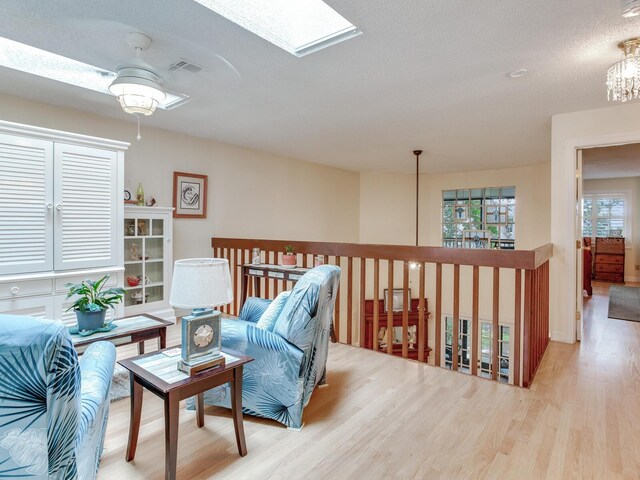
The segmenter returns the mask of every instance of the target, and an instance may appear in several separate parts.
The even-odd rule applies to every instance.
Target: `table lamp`
[[[213,308],[233,302],[233,293],[228,260],[216,258],[195,258],[175,261],[169,304],[175,308],[192,309],[192,313],[181,318],[182,339],[181,358],[177,368],[191,375],[203,370],[224,364],[224,357],[221,353],[221,313]]]

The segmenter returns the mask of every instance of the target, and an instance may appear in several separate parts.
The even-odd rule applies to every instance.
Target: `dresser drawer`
[[[0,284],[0,299],[6,299],[37,295],[48,294],[52,292],[52,279],[40,279],[38,280],[29,280],[10,282]]]
[[[623,274],[624,272],[624,265],[614,264],[596,264],[596,272],[609,273],[616,273]]]
[[[597,271],[595,278],[597,280],[608,281],[613,282],[624,283],[624,275],[622,274],[610,273],[598,273]]]
[[[600,255],[596,255],[596,264],[612,264],[623,265],[626,258],[622,255],[602,254],[598,254]]]

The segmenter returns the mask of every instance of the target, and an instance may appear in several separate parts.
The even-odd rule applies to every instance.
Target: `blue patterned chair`
[[[340,268],[329,265],[324,265],[310,270],[297,282],[278,317],[272,332],[254,326],[269,304],[269,300],[250,298],[244,303],[239,320],[222,320],[222,346],[248,355],[256,360],[244,366],[243,381],[243,413],[273,419],[291,428],[301,428],[303,409],[308,403],[315,386],[324,381],[328,349],[329,333],[334,311],[335,297],[339,286]],[[205,403],[230,408],[230,397],[229,384],[205,392]]]
[[[109,342],[98,342],[91,344],[79,361],[66,327],[62,323],[22,316],[0,315],[0,478],[54,479],[59,480],[75,479],[86,480],[95,479],[103,443],[109,408],[109,394],[115,359],[115,347]]]

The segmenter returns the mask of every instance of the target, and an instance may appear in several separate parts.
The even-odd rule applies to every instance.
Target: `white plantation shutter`
[[[120,192],[116,192],[116,152],[72,145],[56,143],[55,148],[55,234],[55,270],[109,266],[116,265],[116,203]]]
[[[53,148],[51,142],[4,135],[0,135],[0,274],[28,273],[51,270],[53,266],[52,234],[53,230],[53,187],[51,180],[53,161]]]

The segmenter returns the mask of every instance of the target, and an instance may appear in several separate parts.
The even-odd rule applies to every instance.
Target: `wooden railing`
[[[417,279],[418,295],[417,360],[425,363],[433,344],[432,362],[436,365],[497,380],[504,378],[501,367],[508,359],[508,383],[526,387],[530,385],[549,342],[549,262],[553,251],[551,243],[532,250],[483,250],[323,242],[212,238],[213,255],[230,261],[235,295],[234,302],[226,308],[226,312],[237,315],[240,311],[241,265],[249,262],[252,248],[261,249],[263,263],[278,264],[286,245],[293,245],[298,256],[298,266],[312,267],[316,256],[320,256],[324,262],[340,266],[342,270],[341,285],[336,298],[334,329],[338,340],[350,345],[365,346],[365,301],[373,299],[373,340],[367,348],[378,349],[377,334],[380,328],[386,328],[386,353],[393,354],[394,327],[392,309],[380,312],[381,289],[401,283],[403,298],[402,323],[402,357],[409,358],[409,312],[411,284]],[[282,280],[261,278],[262,297],[273,298],[280,292],[291,287]],[[490,347],[484,348],[486,338],[479,339],[480,323],[491,326]],[[461,310],[465,305],[471,332],[460,330],[462,315]],[[481,314],[481,306],[486,307],[488,298],[491,303],[490,313]],[[428,333],[430,324],[435,332],[433,342],[429,342]],[[442,317],[446,312],[449,316],[450,331],[446,335],[447,321]],[[513,302],[509,309],[501,312],[500,304]],[[506,327],[509,331],[508,340],[499,335]],[[470,348],[462,341],[463,337],[470,338]],[[507,349],[500,346],[506,342],[510,345]],[[461,288],[463,284],[470,284],[470,288]]]

